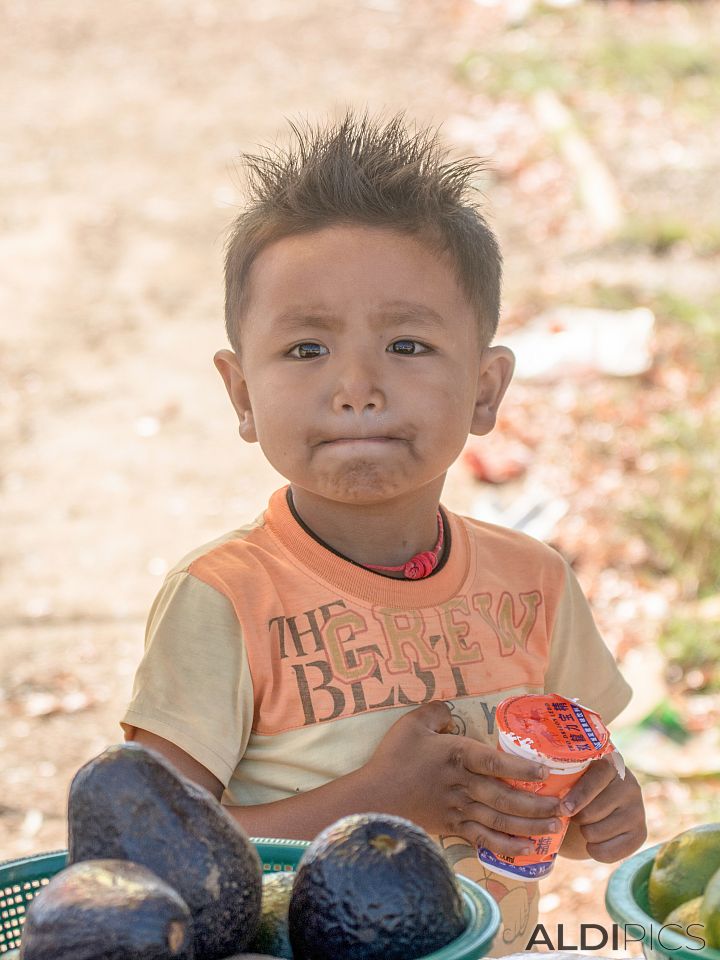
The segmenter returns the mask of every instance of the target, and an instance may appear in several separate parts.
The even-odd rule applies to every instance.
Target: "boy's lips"
[[[379,442],[383,443],[402,440],[400,437],[382,436],[351,436],[334,438],[321,441],[321,445],[335,445],[353,443],[366,443]]]
[[[368,433],[360,433],[320,434],[316,439],[318,446],[325,446],[335,443],[387,443],[393,440],[407,440],[407,434],[401,430],[396,433],[371,433],[368,429]]]

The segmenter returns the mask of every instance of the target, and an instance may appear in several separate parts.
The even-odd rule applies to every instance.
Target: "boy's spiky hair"
[[[349,110],[340,121],[314,129],[307,121],[304,127],[289,121],[296,140],[287,149],[266,147],[264,153],[241,155],[248,174],[249,204],[232,224],[225,255],[225,318],[228,337],[235,352],[239,352],[239,323],[248,302],[248,272],[259,253],[270,244],[283,238],[338,224],[354,224],[389,227],[415,236],[449,255],[460,284],[477,315],[484,344],[490,342],[497,328],[499,316],[502,259],[496,238],[469,194],[485,162],[479,158],[467,158],[447,163],[448,150],[440,145],[437,130],[408,131],[402,111],[385,123],[366,114],[358,119]]]

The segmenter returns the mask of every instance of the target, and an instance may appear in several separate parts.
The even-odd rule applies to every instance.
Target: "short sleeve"
[[[551,636],[549,665],[545,678],[544,693],[556,693],[568,698],[572,698],[600,714],[607,725],[628,705],[633,692],[620,672],[612,654],[603,641],[594,622],[588,603],[572,570],[565,561],[565,582]]]
[[[226,786],[246,748],[253,722],[253,690],[241,629],[230,602],[224,595],[186,572],[182,571],[168,576],[151,609],[147,625],[144,654],[135,676],[131,701],[121,723],[124,729],[139,727],[171,741],[208,769]]]

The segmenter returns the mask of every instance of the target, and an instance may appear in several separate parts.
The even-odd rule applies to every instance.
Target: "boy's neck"
[[[319,538],[334,550],[358,564],[398,565],[404,563],[414,555],[426,550],[432,550],[438,538],[437,514],[440,494],[444,480],[443,476],[430,485],[396,500],[375,504],[350,504],[329,500],[291,484],[291,493],[295,510],[307,527]]]

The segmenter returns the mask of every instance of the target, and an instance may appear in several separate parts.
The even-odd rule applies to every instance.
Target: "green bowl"
[[[8,951],[20,946],[21,930],[27,906],[39,890],[67,864],[67,851],[59,851],[0,863],[0,958]],[[459,875],[465,910],[466,927],[463,933],[448,945],[426,956],[421,960],[475,960],[486,955],[499,926],[501,913],[494,899],[476,883]],[[264,872],[294,870],[309,842],[284,839],[257,838],[253,841],[263,862]]]
[[[720,950],[701,945],[702,931],[697,931],[700,939],[683,937],[675,928],[669,928],[650,916],[648,901],[648,881],[655,857],[662,844],[657,844],[632,856],[613,872],[608,883],[605,900],[607,911],[616,923],[625,927],[629,937],[639,941],[642,936],[642,949],[647,960],[720,960]]]

